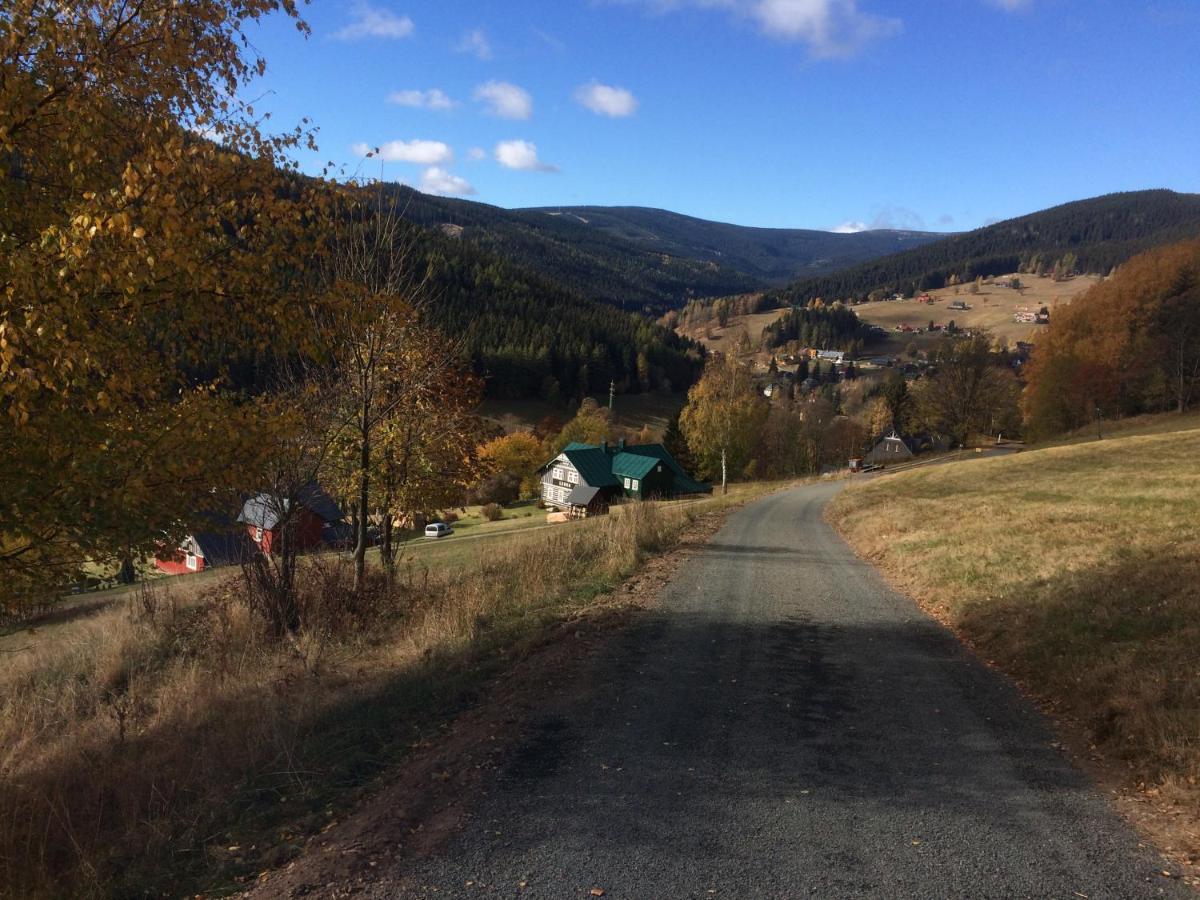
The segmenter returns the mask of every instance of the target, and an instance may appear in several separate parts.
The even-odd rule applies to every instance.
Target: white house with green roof
[[[546,505],[560,509],[599,512],[615,499],[622,496],[637,499],[664,498],[711,492],[711,486],[692,480],[662,444],[628,445],[621,441],[614,445],[571,443],[541,469],[542,483],[542,498]]]

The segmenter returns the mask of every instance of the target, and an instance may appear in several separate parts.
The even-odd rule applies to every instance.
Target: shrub
[[[487,478],[470,492],[468,499],[472,503],[484,505],[491,503],[506,504],[516,501],[520,495],[521,477],[513,473],[503,472]]]
[[[447,511],[441,515],[440,520],[446,524],[451,525],[459,520],[459,515],[452,511]]]
[[[483,505],[481,512],[482,516],[488,521],[495,521],[500,520],[503,516],[503,511],[500,505],[494,502]]]

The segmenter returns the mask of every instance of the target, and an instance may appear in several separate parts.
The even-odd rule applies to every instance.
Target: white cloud
[[[574,97],[577,102],[597,114],[616,118],[632,116],[638,106],[638,101],[630,91],[623,88],[592,82],[579,86],[574,93]]]
[[[409,37],[414,31],[414,22],[407,16],[399,15],[388,10],[374,7],[365,2],[354,4],[352,22],[332,34],[334,38],[340,40],[357,40],[368,37],[397,39]]]
[[[467,153],[467,158],[469,161],[476,162],[482,161],[486,159],[488,155],[485,149],[478,147],[471,147]]]
[[[431,166],[445,164],[453,161],[453,151],[447,144],[437,141],[415,139],[410,141],[396,140],[384,143],[376,148],[361,142],[353,145],[352,149],[355,154],[364,157],[372,153],[381,160],[392,162],[405,162]]]
[[[559,171],[556,166],[544,163],[538,158],[536,144],[522,140],[501,141],[497,144],[494,153],[496,160],[504,167],[516,170],[529,171],[554,172]]]
[[[457,52],[473,55],[482,60],[491,60],[493,53],[489,40],[483,29],[472,29],[465,34],[455,48]]]
[[[872,41],[891,36],[903,29],[899,19],[877,15],[860,9],[858,0],[618,0],[627,3],[638,3],[660,13],[674,11],[685,7],[727,10],[739,18],[754,22],[762,32],[777,39],[800,42],[806,45],[815,58],[849,57]]]
[[[427,193],[451,196],[473,195],[477,193],[474,187],[464,178],[454,175],[442,168],[434,166],[427,169],[422,173],[420,184],[420,190]]]
[[[436,110],[448,110],[457,105],[444,91],[436,88],[424,91],[412,89],[392,92],[387,99],[389,103],[406,107]]]
[[[923,217],[918,213],[906,207],[887,204],[876,208],[873,218],[869,223],[858,220],[848,220],[833,228],[832,232],[842,234],[852,234],[865,231],[880,230],[919,231],[926,227]]]
[[[499,117],[518,120],[527,120],[532,116],[533,104],[530,94],[518,86],[504,81],[490,81],[479,86],[474,93],[474,98],[488,105],[491,113]]]

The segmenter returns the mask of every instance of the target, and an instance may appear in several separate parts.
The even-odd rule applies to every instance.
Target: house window
[[[552,474],[553,478],[558,481],[565,480],[565,473],[563,467],[555,467]]]
[[[261,544],[264,537],[264,532],[262,527],[256,527],[255,532],[255,542]]]
[[[580,479],[579,472],[572,470],[567,472],[567,476],[566,480],[572,484],[579,484]]]
[[[639,488],[639,483],[638,479],[632,479],[631,485],[631,489],[636,492]]]
[[[187,552],[185,559],[186,568],[192,571],[197,571],[197,558],[195,554],[191,552]]]
[[[631,489],[631,479],[626,476],[623,480],[624,487],[627,491]]]

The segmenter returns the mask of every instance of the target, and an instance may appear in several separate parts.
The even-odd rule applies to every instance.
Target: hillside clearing
[[[1165,803],[1177,826],[1161,840],[1165,848],[1193,861],[1200,855],[1200,598],[1200,429],[1195,418],[1173,419],[1178,430],[1129,436],[1036,450],[1013,457],[969,461],[889,476],[850,489],[830,507],[830,517],[855,547],[931,611],[1080,730],[1094,750],[1120,766],[1128,784]]]
[[[1035,340],[1040,326],[1014,322],[1014,312],[1023,308],[1036,310],[1042,306],[1049,307],[1052,316],[1055,309],[1070,302],[1101,279],[1094,276],[1080,276],[1061,282],[1029,275],[1018,275],[1023,286],[1019,291],[989,283],[981,286],[979,294],[971,294],[967,285],[945,288],[928,292],[935,302],[929,305],[915,299],[883,301],[861,304],[854,307],[860,318],[889,332],[887,341],[871,345],[868,351],[899,355],[914,341],[919,349],[926,349],[940,338],[939,332],[919,334],[894,332],[895,327],[927,328],[930,321],[943,326],[952,320],[962,329],[985,328],[1010,342]],[[948,309],[954,301],[961,301],[972,308],[965,311]]]

